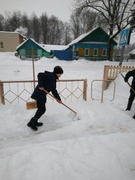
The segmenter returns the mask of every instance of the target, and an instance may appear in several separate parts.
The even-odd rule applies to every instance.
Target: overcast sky
[[[5,15],[5,13],[6,11],[11,12],[19,10],[20,11],[23,13],[24,12],[26,12],[29,17],[33,12],[39,17],[42,13],[46,12],[49,17],[52,15],[54,15],[59,18],[59,20],[65,21],[69,21],[70,16],[72,12],[73,6],[73,4],[74,0],[0,0],[0,14]]]

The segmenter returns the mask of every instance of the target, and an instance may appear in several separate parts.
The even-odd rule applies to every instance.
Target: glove
[[[128,81],[125,77],[124,80],[126,83]]]
[[[60,104],[62,104],[62,101],[57,99],[55,100]]]

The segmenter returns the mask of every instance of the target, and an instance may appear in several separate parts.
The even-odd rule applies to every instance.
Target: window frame
[[[102,52],[102,56],[107,56],[107,49],[103,49]],[[104,52],[105,52],[105,53],[104,54]]]
[[[89,56],[90,49],[89,48],[85,48],[85,56]]]
[[[3,42],[0,42],[0,49],[3,49],[4,47],[4,46]]]
[[[98,56],[98,48],[94,48],[93,52],[93,56]],[[96,52],[96,53],[95,54],[95,52]]]

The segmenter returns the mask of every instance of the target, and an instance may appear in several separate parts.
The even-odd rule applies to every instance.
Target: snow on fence
[[[5,104],[19,103],[17,104],[25,103],[31,101],[31,99],[30,97],[34,89],[35,84],[37,84],[37,81],[29,80],[25,81],[0,81],[0,103]],[[82,79],[78,80],[58,80],[57,87],[59,93],[63,100],[72,100],[77,99],[77,100],[82,97],[82,99],[86,100],[87,98],[87,79]],[[53,100],[50,96],[49,100]]]

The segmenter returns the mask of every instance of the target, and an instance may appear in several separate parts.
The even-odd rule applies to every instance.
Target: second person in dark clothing
[[[126,83],[127,81],[128,83],[128,79],[131,77],[133,77],[131,85],[130,94],[128,101],[128,102],[126,110],[130,111],[132,106],[133,100],[134,102],[135,94],[135,69],[131,71],[130,71],[126,74],[124,79]]]
[[[57,79],[59,79],[63,73],[63,69],[59,66],[55,66],[53,72],[44,71],[46,72],[42,73],[39,73],[38,76],[38,84],[35,89],[31,97],[33,99],[37,101],[37,110],[34,116],[28,123],[27,126],[31,128],[31,129],[36,131],[39,129],[36,127],[44,125],[43,124],[42,122],[38,122],[38,119],[45,113],[46,109],[46,97],[47,93],[44,90],[44,89],[49,92],[51,91],[54,97],[57,99],[58,103],[62,103],[61,99],[57,91],[56,86]]]

